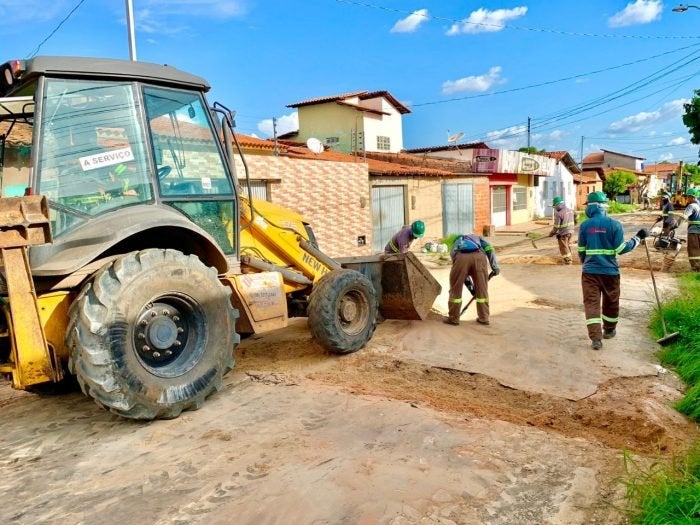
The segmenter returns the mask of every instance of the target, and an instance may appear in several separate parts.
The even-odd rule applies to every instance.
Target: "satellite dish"
[[[309,150],[316,154],[318,154],[324,151],[324,147],[322,143],[317,139],[313,137],[310,137],[306,142],[306,144]]]
[[[462,132],[457,133],[453,135],[449,135],[449,131],[448,134],[448,142],[451,143],[455,143],[464,136],[464,133]]]

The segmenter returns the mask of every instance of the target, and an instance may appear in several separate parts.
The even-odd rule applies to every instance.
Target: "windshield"
[[[37,169],[40,193],[47,196],[52,209],[51,213],[52,229],[56,237],[87,218],[121,207],[153,200],[153,190],[150,183],[144,136],[137,117],[139,113],[132,84],[56,79],[47,79],[43,101],[41,120],[42,130],[40,153]]]

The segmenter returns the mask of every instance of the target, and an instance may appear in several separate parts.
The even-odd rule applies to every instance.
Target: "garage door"
[[[491,188],[492,194],[492,216],[491,223],[496,226],[505,226],[507,219],[507,202],[506,193],[509,187],[505,186],[495,186]]]
[[[452,234],[473,233],[474,229],[473,186],[470,184],[445,184],[442,189],[443,211],[443,236],[447,237]]]
[[[382,252],[385,246],[392,236],[402,228],[405,224],[405,186],[376,186],[372,188],[372,221],[373,225],[372,238],[372,249],[374,253]]]

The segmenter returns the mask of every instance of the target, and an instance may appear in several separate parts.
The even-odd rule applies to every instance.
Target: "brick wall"
[[[474,200],[474,215],[475,219],[474,232],[479,235],[483,234],[484,226],[491,223],[491,195],[488,177],[474,177],[474,190],[473,194]]]
[[[338,257],[371,254],[372,231],[370,197],[367,165],[363,163],[320,161],[248,154],[246,158],[251,178],[269,180],[271,201],[300,213],[310,222],[322,250],[331,257]],[[242,179],[245,172],[237,156],[237,172]],[[365,236],[366,246],[358,246],[358,236]]]
[[[426,225],[425,239],[437,239],[442,237],[443,229],[442,185],[446,183],[457,183],[461,182],[473,184],[474,214],[474,232],[481,235],[483,231],[483,227],[490,222],[490,198],[489,179],[483,176],[469,177],[429,177],[425,176],[403,177],[387,176],[383,177],[373,176],[371,180],[371,185],[402,185],[406,187],[407,200],[406,205],[408,223],[418,220],[424,221]]]

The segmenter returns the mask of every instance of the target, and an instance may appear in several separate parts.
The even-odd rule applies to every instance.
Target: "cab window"
[[[149,127],[158,170],[158,182],[163,198],[188,196],[233,195],[232,184],[227,174],[206,107],[198,93],[147,87],[143,90]]]
[[[137,117],[138,111],[132,84],[56,79],[47,79],[42,106],[42,135],[38,170],[39,192],[47,196],[52,207],[52,227],[56,237],[91,216],[97,215],[122,207],[153,200],[153,191],[149,179],[149,167],[145,153],[145,138]]]

